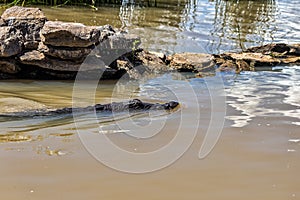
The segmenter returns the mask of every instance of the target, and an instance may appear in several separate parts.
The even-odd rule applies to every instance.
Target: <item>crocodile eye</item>
[[[179,104],[179,103],[175,101],[171,101],[167,104],[170,106],[168,107],[172,109],[176,108]]]
[[[130,101],[129,102],[129,108],[136,108],[137,109],[141,107],[141,105],[143,105],[142,101],[138,99],[134,99]]]

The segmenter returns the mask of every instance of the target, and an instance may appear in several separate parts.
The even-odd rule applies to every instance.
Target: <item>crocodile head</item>
[[[179,107],[179,103],[175,101],[171,101],[167,103],[161,104],[157,103],[155,104],[142,102],[141,100],[137,99],[133,99],[128,102],[128,109],[131,110],[170,110],[175,109],[178,105]]]

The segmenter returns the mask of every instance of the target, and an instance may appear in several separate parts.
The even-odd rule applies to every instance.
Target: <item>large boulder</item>
[[[42,42],[47,45],[50,45],[60,47],[89,47],[99,42],[100,35],[100,31],[97,27],[91,26],[86,26],[80,23],[69,23],[57,21],[50,21],[46,22],[42,30],[41,31]]]
[[[4,22],[6,26],[12,26],[21,32],[23,36],[24,40],[24,45],[25,49],[36,49],[41,39],[40,38],[40,31],[44,25],[44,24],[47,20],[43,12],[38,8],[32,8],[24,7],[14,6],[10,8],[6,10],[5,10],[1,17],[1,18]]]
[[[21,42],[22,37],[20,33],[15,29],[11,27],[0,27],[0,57],[8,57],[16,55],[20,53],[21,53],[22,49],[22,40]]]

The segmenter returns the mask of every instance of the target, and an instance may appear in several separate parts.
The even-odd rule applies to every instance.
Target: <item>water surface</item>
[[[85,115],[75,124],[72,115],[33,118],[0,117],[0,156],[3,162],[0,166],[1,175],[0,190],[2,199],[200,199],[294,199],[299,199],[300,183],[298,176],[300,165],[299,158],[300,146],[300,95],[300,66],[279,66],[268,71],[244,72],[237,75],[231,72],[217,73],[213,76],[204,78],[195,78],[193,74],[184,74],[172,73],[159,75],[139,81],[100,81],[94,97],[87,102],[107,103],[113,101],[121,101],[137,97],[150,102],[162,102],[181,99],[181,108],[171,113],[140,113],[129,118],[126,113]],[[144,48],[169,53],[187,51],[216,53],[231,50],[239,50],[252,46],[273,42],[300,43],[299,24],[299,1],[269,1],[213,1],[199,0],[177,5],[149,7],[127,5],[110,7],[101,7],[96,11],[80,8],[42,8],[50,20],[74,21],[92,25],[110,24],[141,36]],[[118,172],[99,163],[82,145],[77,129],[91,135],[106,134],[110,140],[125,150],[137,153],[149,152],[162,148],[175,137],[183,118],[187,120],[181,125],[188,138],[196,129],[197,135],[191,146],[179,160],[167,168],[151,173],[136,175]],[[14,80],[0,82],[0,113],[25,112],[32,109],[52,109],[72,106],[73,89],[74,83],[67,81],[27,81]],[[211,121],[212,115],[221,116],[226,109],[225,123],[218,142],[211,153],[203,159],[198,159],[198,153],[210,124],[216,127],[222,125],[222,121]],[[212,88],[217,90],[224,87],[226,108],[215,106]],[[150,137],[147,128],[151,122],[166,121],[165,126],[155,135]],[[85,92],[93,87],[89,81],[81,85]],[[215,84],[221,79],[225,85]],[[137,139],[129,135],[138,134]],[[121,130],[116,124],[124,125]],[[183,143],[177,147],[182,148]]]

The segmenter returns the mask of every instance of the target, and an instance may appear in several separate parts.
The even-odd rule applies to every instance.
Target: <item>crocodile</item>
[[[106,104],[97,104],[93,106],[90,106],[81,108],[77,108],[67,107],[59,109],[52,110],[48,110],[40,109],[27,111],[10,113],[2,114],[0,116],[3,117],[29,117],[50,116],[54,116],[66,114],[79,113],[89,112],[94,110],[98,113],[99,112],[122,112],[126,111],[131,113],[132,112],[137,112],[151,110],[163,110],[170,111],[178,107],[179,103],[175,101],[171,101],[166,103],[150,103],[144,102],[138,99],[134,99],[124,102],[114,102]]]

